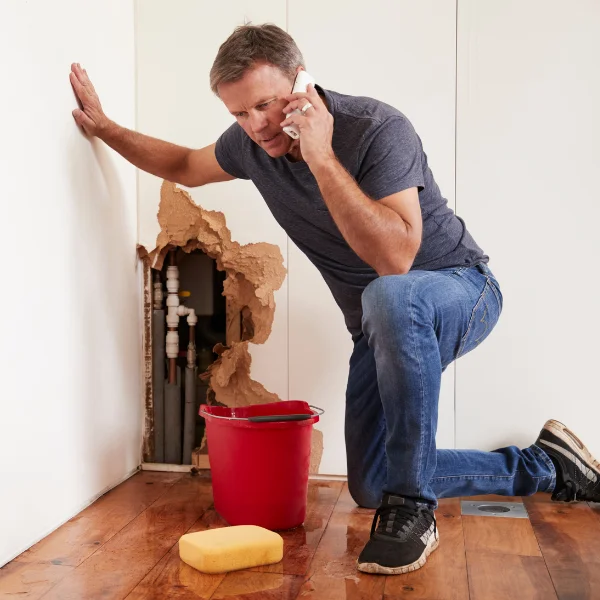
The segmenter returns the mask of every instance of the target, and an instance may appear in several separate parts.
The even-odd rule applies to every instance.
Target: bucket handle
[[[243,417],[225,417],[207,413],[201,410],[200,414],[206,415],[215,418],[229,420],[240,420],[259,423],[270,422],[298,421],[305,420],[321,415],[325,412],[323,409],[310,405],[308,406],[314,411],[310,414],[300,414],[278,415],[263,415],[241,418]]]

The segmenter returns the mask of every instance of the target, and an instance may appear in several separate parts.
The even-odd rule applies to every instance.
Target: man
[[[124,129],[107,118],[85,71],[73,64],[71,81],[84,109],[73,111],[76,122],[90,135],[96,135],[137,167],[170,181],[191,187],[238,178],[253,180],[280,225],[321,272],[345,318],[354,342],[347,390],[345,430],[350,494],[360,506],[377,508],[370,539],[357,561],[359,570],[371,573],[400,574],[420,568],[439,542],[434,513],[438,498],[482,494],[529,495],[539,491],[553,493],[553,500],[600,500],[600,465],[574,435],[560,423],[548,420],[534,445],[521,450],[513,446],[491,452],[435,449],[441,373],[451,362],[478,346],[495,326],[502,308],[502,294],[484,253],[448,206],[435,182],[420,140],[407,118],[397,110],[374,99],[344,95],[312,85],[306,93],[289,94],[297,72],[304,68],[303,58],[292,38],[276,25],[240,26],[220,48],[210,73],[211,87],[237,121],[214,144],[199,150],[187,149]],[[294,122],[300,129],[300,140],[292,140],[281,128]]]

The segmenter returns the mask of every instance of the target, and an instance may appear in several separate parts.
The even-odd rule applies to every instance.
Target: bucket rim
[[[241,421],[249,423],[279,423],[293,421],[299,421],[317,418],[324,414],[325,410],[316,406],[308,404],[307,406],[312,409],[310,414],[305,413],[297,414],[271,415],[263,415],[251,417],[236,417],[219,415],[203,410],[207,405],[204,404],[200,406],[199,414],[210,419],[216,419],[222,421]]]

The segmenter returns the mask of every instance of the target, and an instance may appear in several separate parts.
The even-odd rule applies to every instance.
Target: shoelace
[[[391,505],[387,506],[382,506],[377,509],[372,523],[371,532],[371,536],[376,532],[388,535],[391,533],[387,530],[389,522],[392,521],[392,534],[401,537],[408,535],[418,521],[421,512],[418,508],[414,508],[404,505]],[[434,526],[434,532],[437,532],[437,523],[434,515],[432,515]]]
[[[555,492],[552,497],[554,500],[570,502],[573,501],[598,501],[593,492],[594,492],[597,485],[593,487],[591,494],[589,489],[585,488],[589,486],[589,480],[582,478],[574,483],[572,480],[565,481],[561,489]],[[580,490],[579,493],[577,488],[585,490],[582,494]]]

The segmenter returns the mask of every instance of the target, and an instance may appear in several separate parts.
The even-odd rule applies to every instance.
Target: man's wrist
[[[323,176],[330,174],[341,166],[334,153],[322,156],[316,161],[309,163],[309,167],[316,179]]]
[[[96,136],[103,141],[106,142],[113,137],[116,132],[119,128],[118,124],[114,122],[107,118],[97,130]]]

